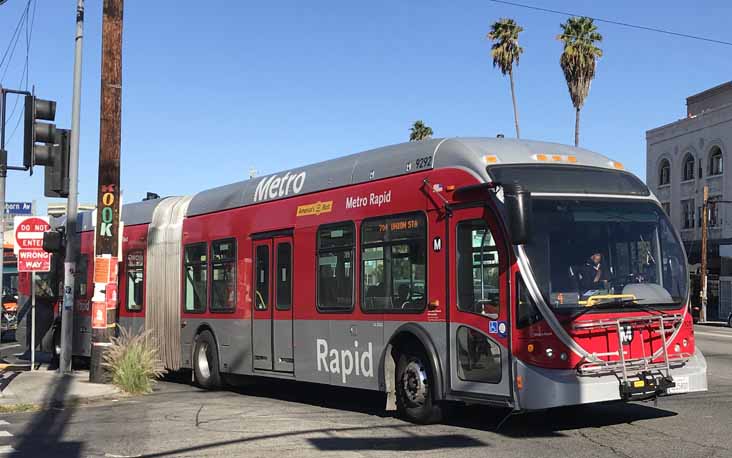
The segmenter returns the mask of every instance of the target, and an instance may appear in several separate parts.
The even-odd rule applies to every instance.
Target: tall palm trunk
[[[579,146],[579,142],[580,122],[580,108],[576,108],[575,132],[575,146]]]
[[[509,75],[511,90],[513,106],[514,116],[515,122],[516,138],[520,140],[520,131],[519,126],[518,111],[516,98],[515,91],[513,75],[512,71],[509,71]]]

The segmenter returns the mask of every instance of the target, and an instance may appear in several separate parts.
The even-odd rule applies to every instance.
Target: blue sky
[[[440,136],[514,136],[508,80],[492,67],[486,34],[491,23],[501,17],[514,17],[525,29],[520,41],[525,49],[516,77],[523,138],[572,143],[574,114],[558,61],[562,46],[554,39],[565,17],[481,1],[272,1],[268,2],[127,0],[124,8],[122,184],[125,202],[140,200],[148,190],[164,195],[190,194],[203,189],[244,179],[253,167],[263,174],[406,140],[410,124],[421,118]],[[646,130],[684,117],[686,96],[732,79],[732,47],[678,38],[599,23],[604,53],[582,115],[581,145],[614,157],[644,179]],[[728,1],[555,1],[523,0],[528,4],[657,27],[732,41],[729,25],[732,9]],[[69,127],[76,0],[38,0],[30,59],[30,80],[39,96],[58,100],[57,126]],[[85,32],[81,135],[80,202],[95,202],[99,123],[101,1],[87,1]],[[7,200],[37,200],[44,211],[42,168],[32,177],[13,171],[8,179]],[[4,51],[26,0],[10,0],[0,8],[0,50]],[[22,39],[2,84],[13,88],[20,79],[25,53]],[[8,145],[11,163],[21,161],[22,127]]]

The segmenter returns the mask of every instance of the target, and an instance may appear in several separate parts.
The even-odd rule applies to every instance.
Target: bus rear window
[[[488,172],[493,180],[500,183],[518,183],[532,192],[596,194],[627,195],[647,196],[650,194],[648,188],[635,176],[627,172],[596,167],[588,167],[564,165],[530,164],[520,165],[500,165],[488,167]]]

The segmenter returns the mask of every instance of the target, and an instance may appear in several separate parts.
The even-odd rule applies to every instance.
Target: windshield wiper
[[[662,315],[667,312],[645,304],[640,304],[637,299],[629,298],[617,298],[599,302],[592,306],[586,307],[586,308],[571,316],[567,321],[571,321],[593,310],[612,309],[619,307],[624,308],[628,306],[633,309],[647,311],[652,311]]]

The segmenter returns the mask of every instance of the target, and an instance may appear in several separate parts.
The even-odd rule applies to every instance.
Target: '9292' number
[[[421,169],[431,167],[432,163],[432,156],[428,156],[420,158],[419,158],[415,160],[416,169]]]

